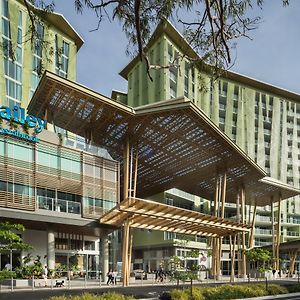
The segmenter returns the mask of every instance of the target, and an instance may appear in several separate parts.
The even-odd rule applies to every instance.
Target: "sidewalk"
[[[101,282],[97,279],[93,280],[75,279],[69,281],[64,278],[64,287],[55,287],[56,279],[49,279],[47,288],[46,286],[45,288],[43,279],[39,279],[35,280],[34,286],[22,287],[11,287],[11,285],[0,285],[0,293],[2,293],[14,291],[19,292],[17,291],[59,290],[63,289],[66,290],[89,289],[99,289],[103,288],[108,289],[123,288],[122,282],[117,282],[117,285],[107,285],[106,282]],[[145,286],[168,287],[177,286],[177,282],[175,281],[156,282],[152,279],[147,280],[137,280],[136,279],[134,283],[130,283],[129,287],[140,287]],[[195,285],[218,284],[230,283],[229,276],[224,276],[218,281],[211,279],[205,279],[201,282],[197,281],[194,282]],[[268,282],[290,282],[297,283],[297,278],[286,278],[284,279],[276,279],[268,280]],[[249,283],[249,282],[248,279],[236,278],[235,283]],[[251,279],[250,283],[259,283],[257,282],[265,283],[265,278],[261,279]],[[184,283],[180,282],[180,286],[190,286],[190,281]]]

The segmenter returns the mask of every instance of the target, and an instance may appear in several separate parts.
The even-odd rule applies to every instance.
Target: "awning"
[[[125,220],[129,219],[130,227],[143,229],[165,231],[210,237],[220,237],[232,235],[239,232],[247,232],[251,229],[248,225],[230,221],[219,217],[215,217],[197,212],[164,204],[149,200],[134,198],[129,198],[105,214],[100,219],[100,223],[103,224],[115,226],[122,226]]]

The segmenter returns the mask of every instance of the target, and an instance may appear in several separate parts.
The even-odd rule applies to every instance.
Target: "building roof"
[[[174,187],[207,199],[212,198],[215,188],[215,176],[227,169],[227,187],[226,202],[236,202],[237,189],[243,184],[246,191],[246,199],[250,200],[257,199],[257,205],[265,205],[270,203],[270,196],[276,201],[281,193],[281,198],[288,198],[299,194],[299,190],[281,182],[264,178],[268,175],[211,121],[202,110],[185,97],[163,101],[135,108],[124,105],[59,76],[47,71],[43,76],[38,87],[28,107],[30,113],[37,116],[44,116],[46,110],[48,121],[79,135],[90,138],[97,144],[107,149],[113,158],[121,162],[123,161],[123,147],[126,139],[130,138],[133,144],[137,146],[139,155],[137,193],[138,197],[144,198]]]
[[[40,15],[44,19],[55,26],[74,41],[77,47],[77,51],[80,49],[84,42],[83,38],[80,35],[68,21],[62,14],[55,12],[46,11],[42,9],[38,8],[34,6],[28,1],[27,2],[28,4],[34,12]],[[17,0],[23,5],[24,5],[23,1],[21,0]]]
[[[165,33],[179,49],[189,57],[195,59],[199,59],[200,57],[194,50],[191,46],[183,36],[167,19],[163,19],[158,25],[145,48],[150,49],[157,41]],[[300,96],[299,94],[276,86],[268,83],[263,82],[241,74],[228,70],[220,77],[226,79],[238,82],[246,86],[252,87],[258,90],[261,90],[285,99],[290,99],[294,101],[300,102]],[[139,61],[140,63],[140,58],[141,57],[137,56],[132,60],[123,68],[119,74],[125,79],[128,80],[128,76],[130,72]]]
[[[164,204],[153,201],[135,198],[128,198],[111,210],[103,215],[100,219],[100,223],[113,226],[122,226],[125,219],[130,218],[130,227],[135,228],[156,230],[173,232],[178,233],[204,236],[209,237],[225,236],[232,235],[237,232],[246,232],[250,231],[250,227],[248,225],[226,220],[220,217],[216,217],[189,210]]]

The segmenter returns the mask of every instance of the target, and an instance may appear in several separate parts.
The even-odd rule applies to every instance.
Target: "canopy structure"
[[[48,121],[88,139],[94,143],[106,148],[114,159],[123,162],[125,142],[129,138],[138,155],[138,162],[137,197],[144,198],[174,187],[210,200],[214,195],[217,176],[225,171],[227,178],[226,201],[235,203],[237,191],[241,185],[245,188],[247,202],[256,199],[257,205],[265,205],[270,204],[270,199],[287,198],[299,194],[299,190],[278,181],[274,182],[270,180],[260,181],[268,175],[218,128],[199,108],[186,98],[182,98],[163,101],[134,109],[110,99],[89,89],[46,71],[29,105],[29,112],[37,116],[46,117]]]
[[[231,248],[231,279],[234,280],[235,244],[239,233],[241,249],[246,249],[246,232],[250,230],[246,224],[245,207],[246,203],[255,203],[249,241],[250,248],[253,244],[256,205],[263,205],[278,203],[276,227],[280,229],[280,200],[300,194],[298,189],[268,177],[266,173],[216,126],[195,104],[185,97],[163,101],[136,108],[129,107],[47,71],[43,76],[28,108],[30,113],[38,117],[42,117],[62,128],[84,137],[88,140],[107,149],[112,157],[121,163],[122,167],[121,179],[122,201],[113,209],[101,217],[100,222],[107,225],[123,226],[123,265],[124,285],[128,285],[131,259],[130,228],[144,228],[207,236],[212,237],[212,273],[216,279],[219,275],[222,247],[222,237],[229,236]],[[174,187],[207,199],[212,200],[211,215],[206,215],[142,199]],[[225,202],[236,202],[237,223],[225,220]],[[279,266],[279,250],[281,230],[277,230],[274,250]],[[242,251],[241,275],[246,277],[246,251]]]
[[[110,211],[100,218],[100,222],[108,225],[121,226],[126,219],[130,219],[130,226],[134,228],[138,228],[165,231],[180,233],[185,234],[198,235],[210,237],[222,237],[232,235],[238,232],[249,232],[251,227],[247,225],[227,220],[223,218],[212,216],[189,210],[176,207],[148,200],[135,198],[128,198]]]

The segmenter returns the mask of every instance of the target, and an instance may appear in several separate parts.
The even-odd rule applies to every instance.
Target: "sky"
[[[237,40],[236,60],[232,71],[251,77],[256,79],[300,94],[300,4],[300,0],[290,0],[290,5],[283,8],[281,0],[266,0],[262,10],[256,8],[253,14],[262,16],[262,22],[257,30],[251,33],[252,40],[244,38]],[[74,8],[74,0],[67,0],[61,1],[55,0],[55,11],[63,14],[85,41],[77,56],[77,81],[82,84],[109,97],[112,90],[127,91],[127,83],[118,73],[127,65],[131,58],[126,55],[127,40],[118,21],[109,22],[109,19],[102,22],[99,30],[90,32],[97,27],[97,20],[92,12],[85,11],[81,14],[77,14]]]

